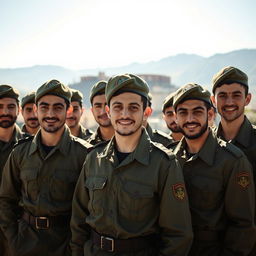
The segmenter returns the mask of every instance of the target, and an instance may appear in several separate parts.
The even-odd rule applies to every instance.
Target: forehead
[[[96,103],[105,104],[106,103],[106,99],[105,94],[101,94],[103,95],[97,95],[93,97],[92,104],[98,104]]]
[[[26,105],[25,103],[24,109],[31,108],[33,108],[34,103],[27,103]]]
[[[170,112],[174,112],[174,110],[173,106],[170,106],[166,108],[164,112],[165,113]]]
[[[183,108],[190,110],[194,109],[198,107],[205,107],[205,103],[201,100],[195,100],[197,99],[193,100],[195,99],[191,100],[187,100],[181,103],[177,106],[177,110],[182,109],[180,108],[185,109]]]
[[[46,95],[42,97],[41,97],[38,102],[38,104],[42,103],[42,102],[50,104],[62,103],[63,105],[65,102],[66,101],[62,98],[54,95]]]
[[[142,101],[141,96],[135,93],[127,92],[123,92],[125,93],[122,93],[116,96],[113,96],[110,101],[110,104],[113,104],[118,102],[119,103],[123,103],[127,104],[132,103],[142,103]]]
[[[215,94],[222,93],[231,93],[237,91],[245,92],[245,87],[238,83],[233,83],[231,84],[224,84],[219,87],[216,88],[215,93]]]
[[[73,107],[80,107],[80,103],[77,101],[72,101],[71,104]]]
[[[8,105],[9,104],[13,104],[17,105],[17,103],[16,99],[7,97],[3,98],[0,98],[0,104],[4,104]]]

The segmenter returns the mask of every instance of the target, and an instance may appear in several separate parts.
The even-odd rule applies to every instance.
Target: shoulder
[[[169,149],[168,149],[160,143],[151,141],[151,144],[154,149],[161,154],[163,154],[166,158],[170,159],[174,159],[175,157],[175,156],[171,150]]]
[[[14,148],[17,148],[22,146],[25,147],[29,145],[32,141],[34,137],[35,136],[27,136],[23,135],[25,136],[18,140],[18,141],[14,146]]]
[[[225,141],[219,138],[217,138],[217,142],[220,148],[226,152],[230,154],[236,158],[241,158],[243,156],[243,152],[237,147],[231,143]]]
[[[85,148],[90,151],[93,147],[89,142],[83,139],[73,136],[71,136],[72,141],[77,145],[79,145],[81,147]]]
[[[153,137],[154,138],[150,138],[154,141],[157,141],[155,142],[161,143],[165,146],[166,146],[172,142],[172,140],[170,136],[164,132],[156,129],[153,129],[152,133]]]

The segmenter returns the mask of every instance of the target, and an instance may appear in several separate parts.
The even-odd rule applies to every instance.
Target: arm
[[[225,198],[225,209],[227,217],[228,227],[224,239],[224,247],[223,251],[221,255],[248,255],[252,248],[255,241],[255,236],[256,236],[254,223],[255,213],[255,195],[253,177],[252,169],[250,164],[244,155],[233,162],[231,175],[228,179],[227,184]]]
[[[86,218],[89,214],[88,207],[89,198],[89,194],[85,186],[85,165],[87,164],[84,164],[77,183],[74,193],[72,205],[71,229],[72,235],[70,246],[71,246],[72,254],[74,256],[82,256],[84,255],[83,248],[84,245],[87,240],[89,240],[90,236],[90,229],[89,225],[86,224]]]
[[[193,237],[192,230],[191,219],[187,195],[185,187],[184,182],[182,171],[176,159],[172,159],[171,164],[169,168],[167,177],[162,191],[162,195],[160,203],[160,215],[159,220],[161,240],[160,255],[170,255],[183,256],[187,255],[191,246]]]

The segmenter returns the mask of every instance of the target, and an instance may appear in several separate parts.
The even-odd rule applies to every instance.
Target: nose
[[[233,103],[233,98],[231,96],[227,96],[226,101],[227,106],[228,105],[232,105]]]
[[[123,108],[121,112],[122,119],[123,118],[127,118],[129,116],[129,112],[128,108],[124,107]]]
[[[192,122],[194,118],[194,117],[193,113],[188,113],[187,118],[187,122]]]

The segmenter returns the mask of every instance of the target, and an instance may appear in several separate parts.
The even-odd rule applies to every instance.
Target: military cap
[[[212,83],[213,87],[212,89],[213,93],[215,92],[216,88],[226,83],[230,84],[231,83],[238,83],[248,87],[248,76],[242,71],[237,68],[231,66],[227,66],[222,69],[217,73],[213,76]]]
[[[71,102],[76,101],[82,103],[83,101],[83,96],[82,92],[78,91],[80,90],[71,89],[72,96],[71,97]]]
[[[169,107],[173,106],[173,100],[175,93],[176,92],[173,92],[169,94],[164,100],[162,108],[162,112],[164,112],[167,107]]]
[[[115,93],[121,90],[138,94],[145,97],[147,100],[148,98],[149,88],[147,84],[143,79],[138,76],[131,74],[123,74],[121,75],[117,75],[110,78],[106,86],[106,98],[108,105],[110,101],[110,100]]]
[[[193,83],[190,83],[183,86],[179,89],[176,92],[174,96],[173,102],[173,106],[175,110],[176,109],[179,103],[186,101],[184,100],[189,100],[194,99],[201,100],[211,105],[210,95],[211,97],[211,95],[209,91],[205,89],[201,86],[197,84]]]
[[[93,85],[90,92],[90,101],[92,104],[92,101],[95,95],[96,96],[98,94],[105,94],[105,90],[107,82],[107,81],[102,80],[98,82]]]
[[[17,100],[18,102],[19,100],[19,94],[18,90],[17,90],[11,86],[9,85],[0,85],[0,98],[13,98]]]
[[[71,98],[71,91],[68,87],[57,80],[52,80],[48,81],[41,86],[40,86],[36,92],[35,99],[36,104],[40,98],[46,95],[54,95],[62,98],[70,102]]]
[[[31,92],[29,93],[22,98],[21,103],[21,107],[23,108],[26,104],[31,103],[35,103],[35,92]]]

